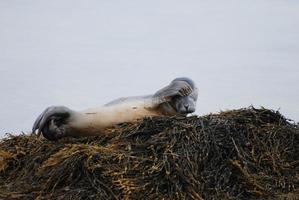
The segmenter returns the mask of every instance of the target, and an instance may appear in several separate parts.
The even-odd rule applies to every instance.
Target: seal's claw
[[[32,133],[35,133],[37,129],[38,130],[40,126],[40,123],[44,115],[51,107],[49,107],[43,111],[38,117],[34,123],[32,130]]]
[[[66,131],[65,130],[65,124],[66,120],[70,117],[71,113],[71,110],[66,107],[62,106],[51,106],[46,109],[43,113],[39,115],[34,124],[32,129],[32,133],[35,133],[37,129],[38,130],[37,134],[39,135],[42,133],[44,137],[50,140],[56,140],[64,136]]]
[[[186,84],[186,85],[182,87],[179,91],[180,96],[184,96],[182,97],[190,95],[193,91],[190,85]]]

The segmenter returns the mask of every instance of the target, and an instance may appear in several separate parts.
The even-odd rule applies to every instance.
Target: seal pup
[[[185,77],[177,78],[170,82],[170,84],[151,95],[119,98],[102,106],[81,111],[75,111],[63,106],[51,106],[45,109],[38,117],[33,125],[32,132],[34,133],[38,130],[38,136],[42,133],[44,137],[50,140],[56,140],[63,137],[70,136],[82,136],[99,135],[105,133],[105,130],[123,122],[129,122],[146,117],[163,116],[186,115],[195,111],[198,94],[198,90],[193,81],[189,78]]]

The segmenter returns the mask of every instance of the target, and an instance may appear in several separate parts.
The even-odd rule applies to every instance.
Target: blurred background
[[[199,98],[196,114],[201,115],[224,110],[251,106],[262,106],[278,110],[287,117],[299,121],[299,85],[299,0],[285,0],[216,1],[194,0],[182,1],[170,0],[153,0],[149,1],[137,0],[124,1],[118,0],[88,0],[84,1],[70,0],[8,0],[0,0],[0,137],[9,132],[29,132],[36,117],[49,105],[64,105],[77,110],[98,106],[116,98],[124,96],[150,94],[166,85],[175,77],[186,76],[191,77],[199,86]]]

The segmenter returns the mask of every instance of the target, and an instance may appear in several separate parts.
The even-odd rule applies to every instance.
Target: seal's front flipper
[[[182,97],[190,95],[193,91],[193,90],[192,86],[185,81],[179,80],[174,80],[167,86],[161,89],[155,93],[153,97],[154,97],[158,104],[172,100],[172,98],[178,96],[178,97]]]
[[[44,137],[50,140],[56,140],[66,135],[66,130],[67,128],[66,123],[69,119],[72,114],[73,110],[72,112],[69,108],[62,106],[52,106],[47,108],[44,112],[39,115],[34,124],[32,129],[32,133],[35,133],[37,129],[38,131],[38,136],[42,133]]]

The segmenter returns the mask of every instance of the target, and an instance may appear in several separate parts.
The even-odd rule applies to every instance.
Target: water
[[[195,0],[185,1],[163,0],[142,1],[138,0],[126,1],[78,1],[68,0],[34,1],[0,0],[0,127],[0,136],[7,132],[28,132],[37,116],[49,105],[63,105],[79,110],[103,104],[113,99],[124,96],[150,94],[165,85],[174,78],[180,76],[189,76],[197,83],[200,93],[196,114],[201,115],[222,110],[244,107],[252,105],[278,109],[289,118],[299,121],[299,95],[298,91],[299,65],[299,2],[290,0],[214,1]]]

